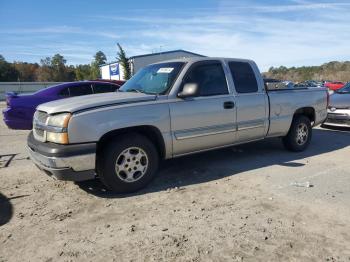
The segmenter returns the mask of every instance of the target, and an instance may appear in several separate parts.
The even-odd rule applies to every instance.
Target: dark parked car
[[[300,82],[294,85],[295,88],[301,88],[318,87],[323,87],[324,85],[325,84],[321,81],[307,80],[308,81]]]
[[[19,95],[15,93],[7,93],[6,98],[7,108],[3,111],[4,121],[9,128],[16,129],[28,130],[32,129],[32,122],[34,113],[37,106],[43,103],[55,100],[71,97],[101,93],[114,92],[123,84],[123,81],[118,81],[118,84],[112,81],[90,81],[72,82],[60,84],[38,91],[33,94],[23,94]]]

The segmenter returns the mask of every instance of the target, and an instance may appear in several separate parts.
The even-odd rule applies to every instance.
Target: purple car
[[[30,95],[26,94],[19,95],[15,93],[7,93],[6,98],[7,108],[3,110],[4,121],[9,128],[14,129],[28,130],[32,129],[32,124],[33,116],[37,106],[43,103],[51,101],[70,97],[93,94],[111,92],[115,92],[123,83],[122,81],[114,82],[113,81],[101,81],[89,81],[73,82],[56,85],[36,92]]]

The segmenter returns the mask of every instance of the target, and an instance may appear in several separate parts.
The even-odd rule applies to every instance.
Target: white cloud
[[[59,35],[70,34],[90,36],[110,38],[115,39],[119,39],[123,37],[119,34],[114,33],[109,31],[104,31],[98,30],[91,28],[87,28],[85,29],[81,27],[63,26],[51,26],[49,27],[43,27],[25,28],[6,30],[0,30],[0,34],[9,35],[30,35],[39,36],[44,34],[55,35]]]
[[[350,29],[347,14],[350,10],[350,4],[337,2],[315,4],[303,1],[288,5],[275,5],[271,6],[253,5],[232,5],[233,1],[229,1],[230,5],[225,5],[226,0],[220,7],[218,11],[196,14],[187,18],[180,18],[169,15],[156,17],[152,16],[134,17],[130,18],[118,17],[114,18],[131,22],[148,24],[147,28],[140,31],[136,30],[129,33],[139,35],[144,43],[164,43],[168,49],[173,49],[181,48],[211,56],[240,57],[255,59],[262,70],[266,70],[271,66],[285,65],[289,66],[317,64],[333,60],[343,60],[350,59],[350,50],[348,46],[350,39]],[[337,11],[335,15],[330,15],[330,9]]]

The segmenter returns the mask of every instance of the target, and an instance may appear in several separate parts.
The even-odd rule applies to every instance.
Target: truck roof
[[[202,61],[215,60],[228,61],[226,60],[233,61],[242,62],[255,63],[253,60],[237,58],[233,58],[215,57],[188,57],[184,58],[179,58],[167,60],[156,62],[151,64],[157,64],[169,62],[195,62]]]

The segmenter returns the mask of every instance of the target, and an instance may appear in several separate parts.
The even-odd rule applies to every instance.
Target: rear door
[[[235,94],[237,110],[237,139],[239,142],[259,139],[265,137],[268,126],[268,99],[265,91],[262,85],[258,83],[257,78],[258,76],[260,80],[260,72],[254,70],[254,68],[249,62],[241,61],[229,61],[228,63],[235,89]]]
[[[212,61],[198,62],[192,65],[183,79],[182,87],[186,83],[196,83],[199,87],[199,93],[196,97],[184,99],[178,99],[174,102],[170,103],[171,124],[173,140],[173,149],[174,155],[179,155],[234,143],[235,139],[235,117],[236,115],[233,96],[229,90],[225,73],[221,61],[211,60]]]

